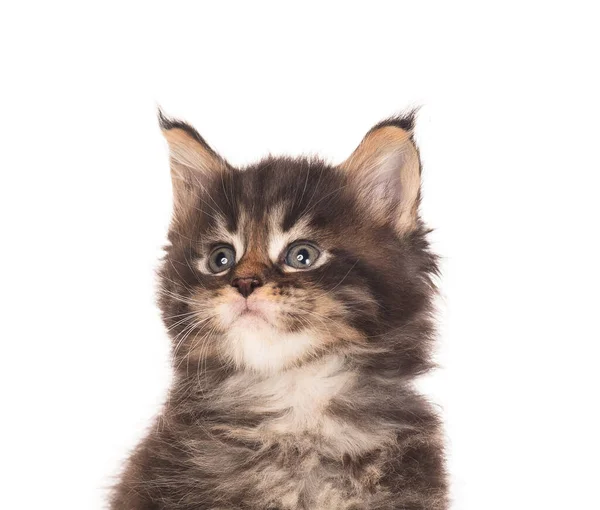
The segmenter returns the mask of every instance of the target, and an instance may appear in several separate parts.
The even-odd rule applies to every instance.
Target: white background
[[[193,123],[205,138],[234,164],[247,163],[267,153],[319,153],[335,163],[345,158],[372,124],[404,108],[421,105],[416,134],[424,164],[424,217],[435,229],[431,240],[443,259],[439,362],[442,368],[422,382],[423,389],[440,405],[446,424],[454,510],[599,508],[598,332],[599,133],[600,101],[598,16],[588,2],[458,3],[454,2],[266,3],[106,3],[6,2],[0,13],[1,72],[0,147],[1,296],[0,353],[2,509],[102,509],[106,492],[121,462],[157,411],[169,382],[168,341],[154,304],[155,271],[168,224],[171,201],[166,149],[154,118],[156,105]]]

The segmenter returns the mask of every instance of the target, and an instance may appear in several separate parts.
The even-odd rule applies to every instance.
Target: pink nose
[[[239,277],[241,278],[236,278],[232,281],[231,285],[237,288],[241,295],[246,299],[254,290],[254,289],[263,285],[262,281],[257,277]]]

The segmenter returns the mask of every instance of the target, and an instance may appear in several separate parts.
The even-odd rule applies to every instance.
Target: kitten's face
[[[415,148],[407,132],[396,125],[385,125],[371,132],[348,161],[336,168],[315,160],[269,159],[243,170],[234,169],[212,151],[190,127],[163,119],[163,128],[170,145],[176,208],[169,239],[171,243],[161,275],[163,291],[161,302],[166,323],[173,333],[175,361],[196,367],[212,357],[240,368],[272,373],[328,352],[377,348],[375,338],[389,328],[401,327],[419,303],[419,253],[410,237],[420,228],[416,217],[419,166]]]

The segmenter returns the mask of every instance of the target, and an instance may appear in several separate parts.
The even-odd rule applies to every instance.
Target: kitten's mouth
[[[264,312],[260,310],[256,303],[251,304],[250,305],[246,299],[242,306],[238,305],[238,312],[236,320],[243,319],[255,320],[266,323],[272,326],[272,323]]]
[[[257,317],[266,320],[266,317],[260,311],[246,307],[241,311],[239,315],[242,316],[248,316]]]

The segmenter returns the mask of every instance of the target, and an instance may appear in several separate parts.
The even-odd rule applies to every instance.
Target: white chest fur
[[[342,398],[357,382],[356,374],[344,367],[343,358],[336,356],[330,356],[321,360],[266,377],[243,374],[234,377],[228,381],[226,390],[232,398],[247,400],[249,411],[259,413],[273,413],[274,417],[266,419],[262,424],[252,431],[253,436],[258,436],[267,441],[275,441],[285,438],[294,441],[306,435],[318,440],[321,449],[335,457],[348,453],[356,454],[376,448],[389,441],[393,436],[393,430],[385,424],[379,424],[367,431],[356,427],[328,413],[327,409],[332,400]]]

